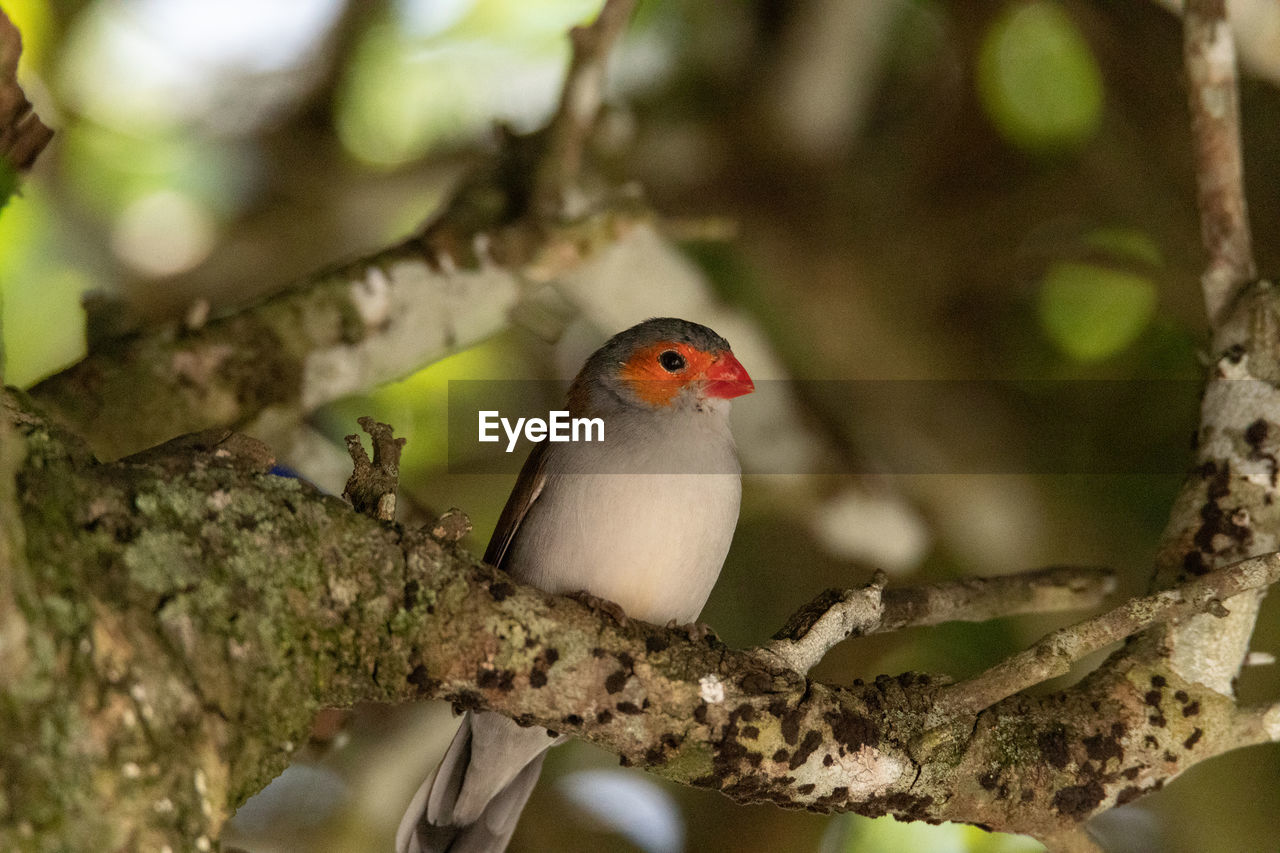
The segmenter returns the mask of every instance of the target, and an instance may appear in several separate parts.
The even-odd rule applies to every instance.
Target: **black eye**
[[[686,365],[686,360],[682,355],[673,350],[668,350],[662,352],[658,357],[659,364],[667,371],[673,373],[684,369]]]

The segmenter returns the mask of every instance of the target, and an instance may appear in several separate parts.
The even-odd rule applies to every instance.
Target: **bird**
[[[620,605],[627,617],[662,624],[695,622],[718,577],[736,528],[741,496],[741,471],[729,423],[730,400],[753,391],[755,385],[724,339],[706,326],[676,318],[652,318],[616,334],[589,357],[569,387],[566,405],[571,416],[603,419],[603,442],[538,442],[525,462],[483,557],[521,582],[558,594],[582,593]],[[397,853],[498,853],[505,850],[539,774],[548,748],[566,740],[538,726],[523,727],[496,712],[468,711],[444,757],[410,802],[396,836]]]

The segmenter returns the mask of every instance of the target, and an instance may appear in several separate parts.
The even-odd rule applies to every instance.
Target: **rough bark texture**
[[[140,457],[103,465],[9,394],[4,409],[27,449],[15,481],[30,560],[30,587],[16,589],[17,604],[30,628],[30,661],[6,668],[0,737],[11,746],[1,757],[0,846],[11,849],[200,847],[212,842],[230,811],[282,769],[317,708],[363,700],[396,701],[437,696],[588,738],[670,779],[717,789],[742,802],[768,801],[819,811],[967,821],[1052,839],[1105,805],[1127,801],[1210,755],[1267,737],[1258,718],[1237,716],[1229,698],[1165,669],[1130,663],[1111,667],[1078,687],[1042,698],[1015,696],[981,713],[937,718],[938,681],[910,673],[845,687],[816,683],[758,653],[729,650],[715,640],[627,620],[522,586],[429,535],[373,520],[295,480],[267,474],[270,458],[259,443],[230,434],[207,434]]]

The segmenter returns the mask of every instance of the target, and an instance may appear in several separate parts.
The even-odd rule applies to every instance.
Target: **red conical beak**
[[[731,352],[723,352],[705,373],[707,381],[705,392],[706,396],[715,398],[730,399],[750,393],[754,390],[754,384],[746,370]]]

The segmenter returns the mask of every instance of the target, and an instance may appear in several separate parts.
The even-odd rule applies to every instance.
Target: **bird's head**
[[[570,407],[596,412],[611,399],[626,406],[657,410],[729,399],[753,392],[754,385],[749,375],[733,354],[726,340],[707,327],[677,318],[655,318],[641,323],[616,335],[588,359],[570,391]]]

